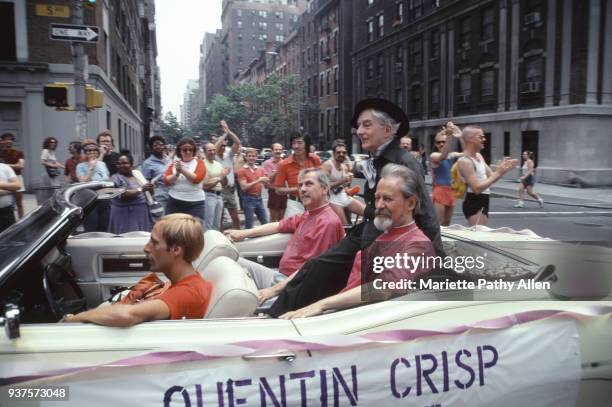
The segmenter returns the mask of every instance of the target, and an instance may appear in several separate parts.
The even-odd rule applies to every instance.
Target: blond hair
[[[190,263],[197,259],[204,247],[204,239],[203,230],[200,221],[191,215],[180,213],[175,213],[163,217],[156,223],[156,227],[160,230],[168,248],[172,246],[178,246],[184,249],[183,259]]]

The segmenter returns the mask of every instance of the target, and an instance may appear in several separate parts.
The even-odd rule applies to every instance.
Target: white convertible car
[[[240,255],[276,268],[289,235],[270,236],[233,244],[217,231],[205,232],[205,250],[193,265],[215,286],[207,313],[202,320],[155,321],[128,328],[111,328],[85,324],[56,324],[63,315],[97,306],[149,272],[143,249],[149,233],[135,232],[117,236],[105,233],[74,234],[83,216],[112,188],[106,183],[94,182],[69,186],[17,224],[0,234],[0,293],[4,330],[0,338],[0,405],[177,405],[184,406],[405,405],[428,406],[472,405],[587,406],[612,405],[612,250],[606,247],[566,245],[525,232],[454,227],[442,229],[445,249],[456,271],[468,275],[477,287],[459,291],[451,289],[452,275],[432,276],[430,290],[413,291],[400,298],[292,321],[266,318],[257,308],[256,289],[251,278],[235,261]],[[461,258],[483,256],[487,267],[480,270],[461,270]]]

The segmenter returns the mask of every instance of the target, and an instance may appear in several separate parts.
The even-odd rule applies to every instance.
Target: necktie
[[[365,176],[368,183],[369,188],[372,189],[374,188],[376,181],[376,170],[374,164],[374,158],[375,157],[371,156],[365,161],[365,165],[363,166],[363,170],[364,176]]]

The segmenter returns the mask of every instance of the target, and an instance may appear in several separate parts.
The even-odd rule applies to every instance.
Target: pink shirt
[[[321,207],[280,221],[279,229],[281,233],[293,233],[279,264],[279,271],[288,276],[292,274],[302,266],[304,262],[325,252],[343,238],[345,234],[343,226],[339,218],[328,203]]]
[[[384,256],[395,257],[397,253],[406,254],[409,256],[419,257],[436,256],[435,251],[431,242],[423,232],[413,222],[412,224],[391,229],[387,232],[381,234],[367,250],[370,257],[379,256]],[[413,279],[416,277],[429,271],[432,267],[426,268],[424,264],[413,272],[404,268],[385,268],[382,273],[377,274],[375,278],[380,278],[386,281],[399,281],[403,278]],[[361,285],[362,279],[362,253],[360,250],[357,254],[346,285],[343,292]]]
[[[274,158],[270,158],[262,163],[261,167],[264,171],[269,178],[270,176],[270,183],[265,187],[269,188],[267,189],[274,188],[274,181],[278,167],[282,159],[281,159],[276,162],[275,163]]]

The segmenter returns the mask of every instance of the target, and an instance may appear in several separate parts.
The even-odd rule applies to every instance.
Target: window
[[[337,54],[338,52],[338,41],[339,39],[338,30],[335,30],[333,34],[333,41],[334,45],[333,46],[333,50],[334,54]]]
[[[434,80],[430,82],[430,98],[432,110],[438,110],[439,108],[439,104],[440,100],[439,95],[439,82],[438,80]]]
[[[494,14],[493,9],[494,8],[490,7],[482,11],[481,35],[481,40],[483,41],[494,40]]]
[[[504,132],[504,156],[509,157],[510,155],[510,132]]]
[[[384,15],[382,14],[378,16],[378,37],[380,38],[384,36]]]
[[[263,18],[267,18],[267,11],[261,10],[259,12],[258,10],[258,15]]]
[[[463,19],[462,19],[460,23],[460,29],[459,40],[460,44],[459,48],[470,48],[470,42],[471,30],[470,19],[471,18],[467,17]]]
[[[540,82],[542,79],[542,59],[539,55],[525,60],[525,78],[527,82]]]
[[[309,46],[307,49],[307,63],[310,64],[311,62],[311,49]]]
[[[378,62],[377,67],[378,65],[377,72],[378,76],[382,76],[384,72],[384,58],[383,54],[379,54],[377,58]]]
[[[323,135],[325,128],[325,114],[326,113],[322,112],[320,114],[320,133],[322,133]]]
[[[237,23],[237,27],[238,29],[242,29],[243,28],[243,24],[242,21],[238,20]]]
[[[412,100],[411,101],[411,108],[410,110],[412,114],[417,114],[421,112],[421,86],[419,85],[414,85],[411,89]]]
[[[403,106],[403,89],[401,88],[397,88],[395,91],[395,101],[398,106],[401,107]]]
[[[423,8],[423,0],[410,0],[410,9],[412,17],[413,18],[417,18],[422,16]]]
[[[440,35],[439,30],[436,29],[431,32],[431,48],[430,52],[431,56],[431,59],[435,59],[439,58],[440,54]]]
[[[237,9],[236,12],[237,17],[242,17],[243,15],[243,10],[239,9]]]
[[[396,4],[396,22],[394,25],[403,23],[404,21],[404,5],[403,1],[401,1]]]
[[[312,89],[312,80],[313,79],[309,78],[307,80],[307,96],[310,97],[311,97],[312,93],[311,91]]]
[[[325,73],[321,73],[319,78],[320,80],[320,90],[319,97],[323,97],[324,95],[324,88],[325,84],[324,79]]]
[[[397,71],[401,71],[403,67],[403,47],[404,46],[400,45],[396,47],[395,58],[395,70]]]
[[[374,63],[372,58],[369,58],[367,61],[367,78],[369,79],[373,78],[374,74]]]
[[[337,66],[335,67],[334,68],[334,84],[333,89],[334,93],[337,93],[338,91],[339,73],[339,67]]]
[[[481,71],[481,97],[492,96],[494,95],[494,73],[493,69],[489,69]]]
[[[326,55],[325,54],[325,47],[324,40],[321,40],[319,45],[320,47],[320,54],[322,60]]]
[[[265,22],[259,22],[259,30],[262,31],[266,31],[267,29],[267,23]]]
[[[283,12],[278,11],[276,12],[275,13],[275,17],[279,19],[282,19],[283,17]]]
[[[275,40],[275,41],[280,42],[284,42],[284,35],[276,35]]]
[[[368,42],[370,42],[374,40],[374,24],[373,20],[371,20],[367,22],[367,38]]]
[[[333,111],[334,112],[333,119],[333,135],[334,139],[337,135],[338,133],[338,109],[336,106]]]
[[[312,95],[315,97],[319,94],[317,93],[318,89],[318,85],[317,80],[318,76],[315,74],[313,77],[313,82],[312,80],[313,86],[313,90]]]
[[[277,23],[275,24],[276,30],[281,31],[285,30],[284,29],[283,23]]]
[[[329,95],[330,95],[331,91],[331,70],[328,70],[326,74],[326,94]]]
[[[329,140],[331,131],[331,110],[328,109],[327,111],[326,130],[326,139]]]
[[[262,41],[267,41],[268,37],[267,38],[267,34],[263,34],[259,35],[259,40]]]
[[[462,96],[465,98],[461,99],[460,98],[460,103],[464,103],[469,101],[469,97],[471,94],[471,74],[469,73],[465,73],[460,75],[459,80],[459,86],[460,96]]]
[[[374,4],[374,0],[367,0],[367,4],[368,6],[372,6]]]
[[[420,66],[423,64],[422,41],[420,38],[415,40],[411,43],[411,48],[410,52],[411,56],[411,60],[413,64],[415,67]]]
[[[432,9],[439,8],[440,6],[440,0],[431,0],[431,7]]]

